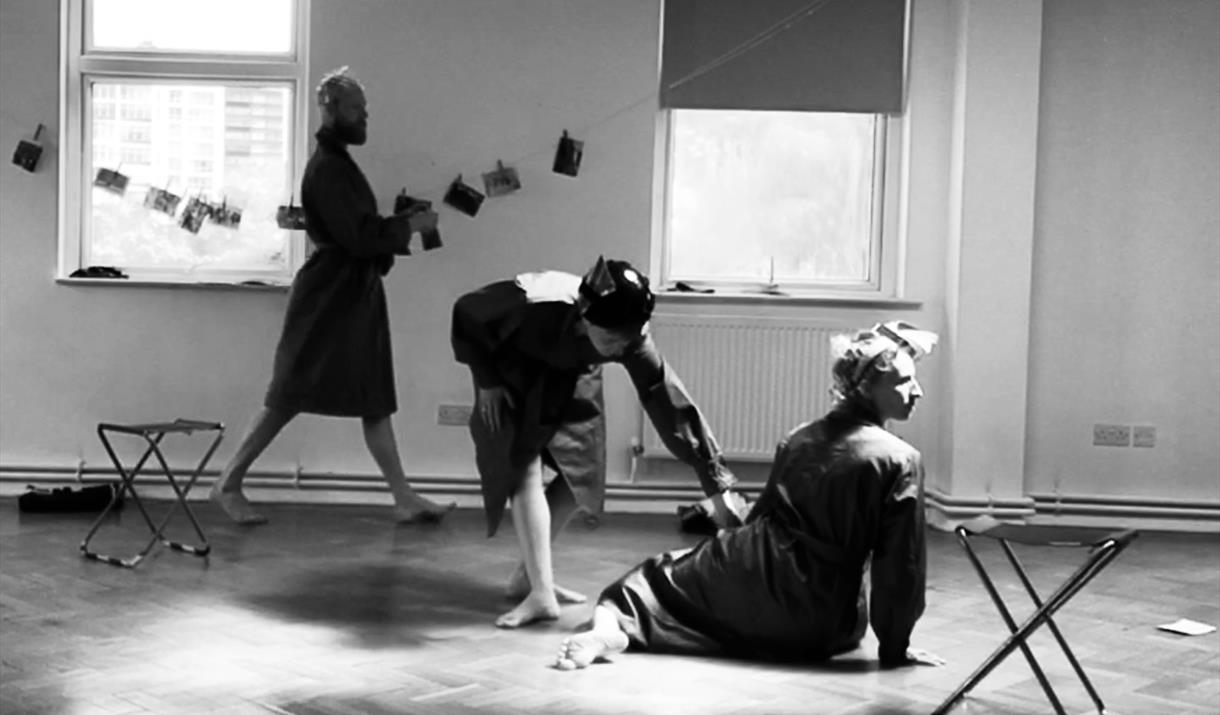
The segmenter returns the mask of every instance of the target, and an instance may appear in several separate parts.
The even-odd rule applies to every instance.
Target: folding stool
[[[97,426],[98,434],[120,477],[120,483],[109,503],[94,523],[79,548],[85,557],[123,567],[133,568],[141,562],[158,542],[175,550],[206,558],[211,548],[185,497],[204,469],[223,437],[224,427],[221,423],[181,419],[171,422],[125,425],[102,423]],[[88,545],[108,514],[122,499],[124,492],[129,494],[152,533],[152,537],[146,546],[134,556],[123,558],[104,555],[90,550]],[[196,432],[216,432],[215,437],[190,477],[180,487],[160,448],[160,443],[167,434],[181,434],[190,435]],[[157,525],[135,491],[135,479],[151,455],[155,455],[177,499]],[[138,436],[149,445],[131,471],[124,469],[107,436],[107,432]],[[199,539],[199,545],[184,544],[164,538],[164,529],[180,505],[184,510]]]
[[[988,516],[983,516],[959,526],[955,531],[961,544],[1008,628],[1011,635],[934,711],[934,715],[942,715],[949,712],[974,687],[1016,649],[1020,648],[1057,715],[1065,715],[1065,711],[1044,673],[1026,642],[1031,633],[1043,624],[1047,625],[1100,713],[1105,713],[1105,706],[1051,617],[1128,546],[1138,535],[1138,531],[1032,525],[1003,524]],[[1011,547],[1010,542],[1040,546],[1065,547],[1088,547],[1090,551],[1086,561],[1043,602],[1038,595]],[[984,536],[998,540],[1028,594],[1036,607],[1035,611],[1018,627],[970,542],[974,536]]]

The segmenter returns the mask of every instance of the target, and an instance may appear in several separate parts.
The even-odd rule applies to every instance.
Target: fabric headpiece
[[[879,356],[891,350],[900,350],[908,354],[913,360],[917,361],[933,351],[939,338],[936,333],[919,329],[913,325],[903,321],[891,321],[877,324],[872,329],[878,336],[860,347],[861,359],[853,375],[852,384],[859,385],[867,375]]]

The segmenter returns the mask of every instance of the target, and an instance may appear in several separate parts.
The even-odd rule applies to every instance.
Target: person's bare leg
[[[496,626],[503,628],[516,628],[536,621],[557,619],[560,611],[553,578],[550,537],[550,514],[543,487],[541,460],[536,458],[528,467],[520,485],[511,498],[511,516],[531,588],[522,601],[514,608],[496,619]]]
[[[243,481],[249,468],[279,433],[294,417],[296,413],[264,407],[256,415],[235,452],[211,487],[209,497],[228,517],[239,524],[250,525],[266,523],[268,519],[252,506],[242,492]]]
[[[565,479],[561,475],[557,475],[546,488],[545,493],[550,515],[550,525],[551,543],[553,544],[571,519],[580,509],[573,492]],[[506,591],[506,597],[512,599],[522,599],[530,592],[530,584],[524,562],[518,564],[509,581]],[[556,584],[554,588],[558,602],[564,604],[577,604],[587,602],[587,597],[583,594]]]
[[[409,484],[406,478],[398,451],[390,416],[377,418],[363,418],[362,425],[366,444],[388,485],[395,502],[394,515],[395,521],[402,523],[438,521],[455,508],[455,501],[443,506],[418,494]]]
[[[595,608],[590,629],[566,638],[562,643],[554,665],[559,670],[571,670],[584,668],[596,661],[625,651],[629,644],[628,636],[621,628],[613,611],[609,608],[600,604]]]

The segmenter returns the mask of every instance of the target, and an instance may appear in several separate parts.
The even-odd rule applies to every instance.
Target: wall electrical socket
[[[1103,424],[1098,423],[1093,426],[1093,446],[1102,446],[1126,447],[1131,445],[1131,428],[1125,425]]]
[[[438,406],[437,417],[437,424],[445,426],[461,426],[463,427],[468,425],[473,407],[466,405],[453,405],[443,404]]]
[[[1143,426],[1137,425],[1132,428],[1133,446],[1135,447],[1150,448],[1155,447],[1156,441],[1156,428],[1153,426]]]

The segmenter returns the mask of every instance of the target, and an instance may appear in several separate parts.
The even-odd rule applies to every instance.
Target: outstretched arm
[[[666,448],[677,458],[694,469],[705,494],[712,495],[727,491],[736,484],[736,479],[725,463],[721,450],[703,416],[679,378],[663,359],[650,336],[646,336],[637,349],[621,360],[635,387],[642,406]]]
[[[879,659],[884,667],[893,667],[914,662],[908,652],[911,633],[925,606],[926,552],[924,536],[923,471],[918,453],[913,453],[898,469],[884,497],[880,532],[872,558],[870,623],[879,642]]]

